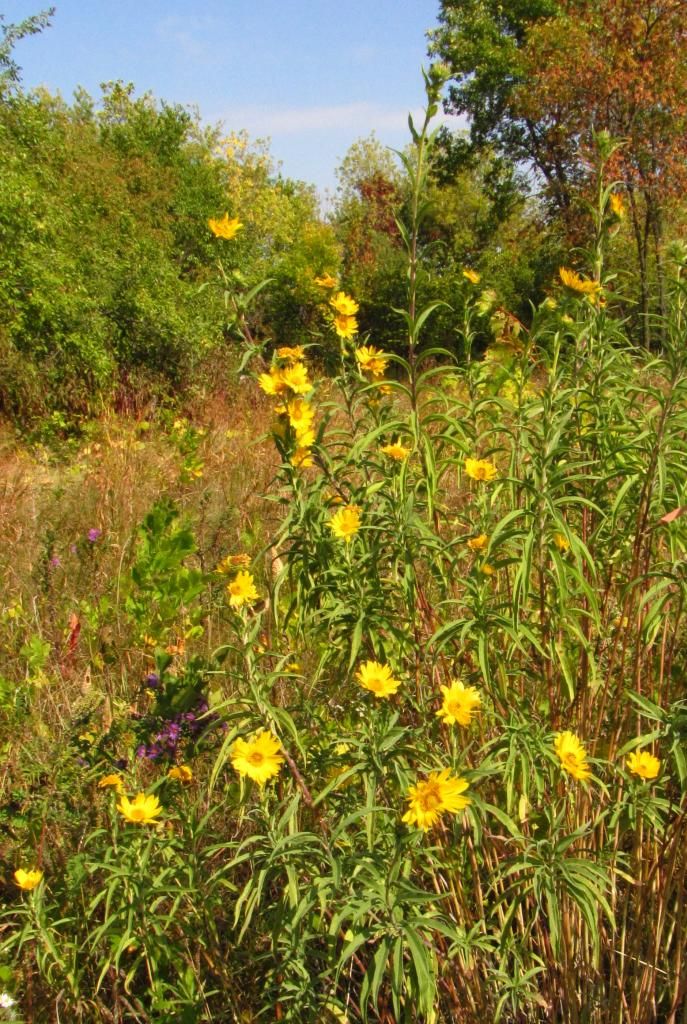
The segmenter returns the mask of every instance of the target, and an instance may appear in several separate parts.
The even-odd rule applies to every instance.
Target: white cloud
[[[374,131],[385,133],[407,131],[408,110],[391,108],[372,102],[363,101],[355,103],[301,107],[277,108],[273,106],[246,106],[226,109],[216,118],[232,129],[245,129],[253,136],[266,136],[273,137],[310,135],[337,132],[362,136]],[[416,124],[420,123],[423,115],[421,110],[413,110],[412,114]],[[457,127],[459,119],[443,116],[441,120],[453,122]]]

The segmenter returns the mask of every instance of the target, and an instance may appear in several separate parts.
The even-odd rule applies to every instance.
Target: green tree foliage
[[[2,381],[0,403],[6,412],[23,420],[49,411],[88,414],[139,369],[178,385],[221,324],[218,310],[211,310],[188,271],[194,248],[183,242],[189,220],[196,220],[195,235],[207,230],[202,215],[223,196],[220,175],[210,176],[200,155],[210,142],[193,138],[188,114],[179,108],[159,107],[148,96],[134,101],[131,89],[116,85],[105,88],[102,110],[96,112],[91,101],[81,94],[73,107],[43,93],[7,96],[0,108],[0,154],[5,170],[0,187]]]
[[[492,0],[442,0],[438,27],[433,34],[432,49],[449,65],[454,81],[448,91],[447,110],[470,116],[470,143],[445,137],[446,162],[459,168],[468,155],[491,148],[514,165],[529,168],[548,207],[549,221],[559,220],[569,244],[579,245],[592,231],[589,206],[594,189],[595,150],[599,139],[618,140],[607,171],[624,186],[629,229],[622,232],[625,243],[632,245],[638,286],[626,298],[624,312],[638,306],[641,337],[649,343],[651,313],[665,312],[666,290],[663,248],[686,184],[687,86],[685,54],[684,3],[674,0],[639,5],[633,0],[541,0],[503,5]]]
[[[183,108],[135,94],[132,85],[108,83],[99,102],[79,91],[71,105],[46,93],[5,90],[0,101],[0,160],[4,170],[0,184],[0,410],[20,423],[34,423],[49,414],[59,424],[92,414],[113,400],[126,406],[147,396],[177,392],[200,380],[202,367],[222,351],[231,334],[221,292],[200,287],[217,279],[217,257],[221,255],[232,287],[240,290],[267,276],[272,279],[254,313],[256,334],[263,340],[292,341],[311,323],[318,295],[312,280],[324,264],[336,265],[338,257],[332,231],[321,222],[313,189],[275,176],[265,149],[229,157],[217,131],[202,128],[196,115]],[[230,244],[214,237],[207,222],[228,210],[245,222],[242,232]]]
[[[431,320],[434,341],[451,351],[456,346],[457,324],[461,322],[466,290],[465,268],[478,271],[490,297],[484,309],[491,313],[496,305],[505,306],[523,320],[530,317],[530,300],[540,299],[556,265],[558,247],[535,204],[528,200],[521,182],[508,162],[488,151],[455,164],[443,147],[432,166],[427,188],[427,214],[419,234],[418,294],[421,305],[441,301]],[[404,263],[406,257],[396,219],[408,204],[407,189],[394,156],[372,136],[354,143],[338,169],[339,193],[334,221],[343,247],[344,283],[361,304],[360,331],[369,333],[373,342],[403,352],[404,342],[402,322],[396,310],[406,302],[407,284]],[[482,325],[484,340],[491,336],[486,312]]]
[[[278,345],[298,344],[318,329],[320,318],[317,307],[323,296],[313,279],[324,271],[335,272],[339,266],[340,251],[333,229],[321,219],[316,189],[308,184],[284,178],[274,165],[265,141],[251,142],[245,132],[231,134],[220,142],[214,153],[220,162],[224,188],[234,211],[245,227],[236,237],[236,260],[234,273],[239,284],[252,287],[269,277],[269,286],[264,289],[252,311],[253,325],[259,336]]]
[[[337,170],[338,192],[334,219],[343,250],[343,275],[346,286],[354,294],[361,305],[359,319],[361,330],[374,336],[375,341],[398,346],[402,337],[401,321],[393,309],[402,306],[405,300],[405,256],[399,231],[395,219],[406,198],[405,190],[399,164],[392,153],[373,134],[355,142],[349,149]]]
[[[0,91],[16,87],[20,80],[20,69],[13,57],[12,51],[17,42],[24,38],[38,33],[50,24],[50,20],[55,12],[55,7],[50,7],[44,11],[28,17],[17,24],[5,24],[5,14],[0,13],[0,31],[2,35],[0,42]]]
[[[467,149],[480,151],[487,147],[514,163],[526,162],[535,166],[550,184],[567,180],[568,168],[550,162],[542,149],[541,126],[520,115],[514,107],[515,92],[526,80],[523,70],[523,52],[532,26],[555,15],[559,7],[557,0],[519,0],[506,4],[493,0],[442,0],[439,15],[439,26],[432,34],[432,50],[450,67],[453,81],[449,88],[446,108],[450,113],[467,115],[470,120],[469,147],[463,139],[453,141],[453,152],[457,160],[464,157]],[[556,195],[561,197],[565,194],[556,189]]]

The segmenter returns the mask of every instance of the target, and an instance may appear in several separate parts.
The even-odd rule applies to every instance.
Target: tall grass
[[[427,76],[428,110],[406,163],[413,201],[400,225],[410,265],[406,357],[369,353],[350,330],[342,330],[339,374],[300,397],[316,416],[307,442],[282,374],[289,363],[316,368],[311,352],[273,358],[275,441],[281,459],[268,493],[279,515],[270,542],[256,529],[243,545],[202,489],[212,479],[192,427],[171,427],[184,472],[176,486],[198,489],[182,517],[167,502],[126,516],[144,523],[104,569],[89,569],[100,599],[87,598],[90,647],[85,659],[74,621],[47,650],[32,637],[24,601],[5,606],[4,626],[27,670],[6,702],[5,875],[9,905],[3,919],[4,984],[18,1002],[14,1019],[106,1021],[285,1021],[677,1023],[685,1020],[687,977],[684,915],[687,814],[685,655],[687,432],[684,259],[675,256],[665,346],[659,354],[633,349],[605,302],[619,284],[604,271],[604,244],[614,224],[601,140],[596,239],[572,288],[559,285],[525,330],[467,273],[455,353],[431,347],[432,309],[416,309],[426,179],[440,77]],[[107,774],[118,776],[124,792],[158,797],[162,810],[148,821],[131,821]],[[257,785],[243,759],[271,734],[279,740]],[[76,664],[98,698],[96,710],[76,702]],[[16,867],[41,869],[39,884],[22,892],[10,878]],[[213,556],[250,554],[216,571],[199,538],[215,537]],[[471,349],[488,316],[494,341],[481,359]],[[111,508],[125,508],[132,497],[119,489]],[[447,693],[466,711],[451,717]],[[186,781],[167,774],[183,763]]]

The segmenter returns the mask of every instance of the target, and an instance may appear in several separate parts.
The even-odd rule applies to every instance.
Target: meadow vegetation
[[[446,153],[433,125],[449,69],[433,64],[425,76],[427,107],[396,170],[385,164],[372,140],[360,144],[343,170],[342,216],[335,226],[317,219],[311,193],[271,175],[265,152],[236,135],[214,156],[182,117],[116,86],[105,97],[125,111],[105,132],[99,115],[14,92],[3,100],[4,121],[23,103],[45,131],[88,132],[95,160],[123,132],[109,158],[114,181],[131,186],[131,132],[174,126],[173,171],[158,186],[178,190],[180,167],[211,182],[205,194],[189,184],[185,242],[176,248],[156,206],[129,216],[142,245],[157,243],[176,295],[169,316],[197,318],[211,337],[202,372],[170,357],[161,336],[134,361],[129,335],[103,335],[102,415],[94,420],[87,400],[55,400],[51,374],[69,372],[37,332],[20,360],[21,321],[52,332],[60,318],[27,317],[27,292],[5,299],[5,337],[18,370],[6,397],[0,499],[0,738],[3,772],[1,805],[0,1021],[284,1022],[684,1024],[687,999],[686,849],[687,825],[687,251],[676,244],[663,250],[661,297],[647,334],[626,311],[638,303],[637,281],[612,262],[629,217],[627,187],[613,175],[622,143],[599,131],[585,165],[589,241],[545,275],[552,234],[521,261],[537,280],[527,315],[504,302],[507,261],[485,235],[482,264],[439,246],[437,210],[459,207],[445,180]],[[42,240],[29,234],[16,267],[39,266]],[[391,304],[383,308],[371,284],[384,268]],[[41,304],[79,302],[43,283]],[[476,209],[488,157],[469,176]],[[113,240],[107,270],[124,271]],[[499,224],[527,217],[521,202]],[[136,165],[152,173],[148,149]]]

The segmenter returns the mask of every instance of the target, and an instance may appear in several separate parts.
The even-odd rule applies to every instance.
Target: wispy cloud
[[[166,43],[170,43],[177,47],[187,59],[200,60],[206,61],[213,57],[213,40],[218,28],[217,20],[211,16],[190,16],[186,17],[171,15],[160,20],[155,26],[155,31],[158,38]]]
[[[362,101],[354,103],[300,107],[277,108],[270,106],[246,106],[226,109],[216,118],[232,129],[245,128],[251,135],[275,137],[312,135],[336,132],[360,136],[375,131],[382,133],[391,133],[407,130],[408,110],[388,107],[372,102]],[[422,110],[413,110],[412,114],[417,123],[422,117]],[[458,118],[445,119],[457,123]]]

